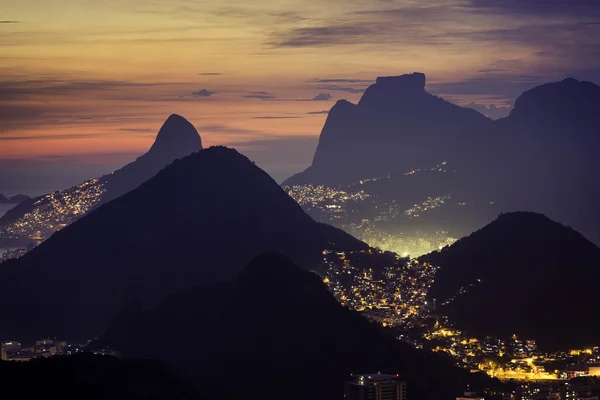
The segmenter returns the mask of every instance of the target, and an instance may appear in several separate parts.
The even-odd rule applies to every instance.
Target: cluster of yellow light
[[[42,240],[71,223],[89,211],[100,202],[105,191],[104,183],[99,179],[91,179],[77,186],[63,191],[51,193],[42,197],[35,202],[33,209],[14,222],[1,229],[0,234],[7,236],[13,236],[28,237],[34,239]]]

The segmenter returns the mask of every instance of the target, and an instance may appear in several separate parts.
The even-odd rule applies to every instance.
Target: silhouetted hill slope
[[[495,200],[506,211],[526,209],[542,213],[554,219],[568,223],[596,243],[600,243],[600,209],[597,205],[600,194],[600,186],[596,184],[600,171],[600,166],[596,161],[600,146],[600,87],[590,82],[582,82],[569,78],[560,82],[545,84],[525,92],[517,99],[514,109],[508,117],[494,122],[485,129],[468,129],[457,143],[450,163],[460,172],[463,179],[462,191]]]
[[[288,179],[283,185],[291,185],[308,183],[332,185],[350,183],[363,178],[384,176],[396,172],[405,172],[414,168],[431,167],[445,160],[448,146],[459,131],[473,124],[492,122],[472,109],[463,108],[450,103],[425,91],[425,75],[420,72],[394,77],[381,77],[366,90],[359,103],[355,105],[345,100],[338,101],[331,110],[322,131],[312,165],[307,170]]]
[[[89,399],[93,400],[118,399],[157,399],[201,399],[189,386],[171,373],[162,363],[151,361],[121,360],[111,357],[86,353],[67,357],[41,358],[26,362],[0,362],[0,383],[3,399]]]
[[[30,199],[31,199],[31,197],[26,195],[20,194],[19,194],[9,198],[9,202],[17,204],[21,203]]]
[[[498,219],[476,232],[439,252],[435,252],[420,258],[440,267],[429,295],[436,299],[441,312],[449,315],[459,326],[479,335],[510,335],[514,333],[537,340],[539,345],[546,348],[560,348],[592,344],[596,344],[600,333],[600,324],[594,316],[600,304],[600,300],[595,295],[600,274],[600,249],[577,232],[540,214],[525,212],[501,214]],[[441,304],[456,296],[447,306]],[[467,293],[455,296],[463,288]]]
[[[181,116],[173,114],[165,122],[159,131],[155,141],[149,151],[125,166],[111,174],[85,182],[75,187],[53,193],[28,200],[6,213],[0,220],[0,227],[26,235],[31,235],[33,231],[41,230],[47,236],[64,225],[68,224],[95,207],[118,197],[134,189],[175,160],[186,156],[201,149],[202,145],[200,137],[194,126]],[[24,220],[32,227],[23,232],[9,225]],[[35,218],[30,216],[35,213]]]
[[[303,267],[310,268],[321,262],[323,249],[355,250],[368,248],[366,244],[335,228],[315,222],[279,186],[271,177],[235,150],[222,147],[212,147],[176,161],[137,189],[102,206],[54,235],[24,257],[2,265],[4,289],[0,293],[0,305],[8,307],[7,312],[0,313],[0,335],[7,337],[27,335],[72,338],[91,338],[104,329],[124,300],[136,300],[145,305],[162,300],[164,296],[178,289],[233,278],[255,255],[268,251],[277,251],[287,255]]]
[[[204,396],[216,399],[236,398],[287,399],[342,399],[343,382],[350,379],[350,373],[373,371],[397,373],[407,381],[410,399],[437,399],[453,397],[472,376],[467,372],[453,367],[449,359],[416,350],[406,343],[385,336],[379,327],[369,322],[358,314],[343,307],[337,302],[317,275],[302,270],[280,254],[266,254],[254,259],[237,280],[217,285],[190,289],[168,297],[161,305],[147,313],[123,318],[112,326],[96,345],[120,349],[126,356],[161,359],[191,382],[195,382]]]

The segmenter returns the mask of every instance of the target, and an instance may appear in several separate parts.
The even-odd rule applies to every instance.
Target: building
[[[600,365],[594,364],[575,364],[567,369],[567,375],[569,379],[574,378],[588,376],[600,376]]]
[[[345,387],[344,396],[346,400],[407,400],[406,383],[400,380],[397,375],[375,373],[371,374],[352,375],[353,381],[346,382]]]
[[[1,346],[0,360],[5,361],[6,361],[7,358],[6,349],[4,342],[3,343],[2,341]]]

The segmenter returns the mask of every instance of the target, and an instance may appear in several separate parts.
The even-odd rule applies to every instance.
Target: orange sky
[[[374,0],[369,2],[354,0],[258,0],[254,1],[152,0],[3,0],[0,16],[0,161],[44,159],[51,168],[51,159],[76,156],[80,162],[102,166],[103,155],[123,154],[115,165],[108,163],[102,168],[110,168],[147,150],[162,122],[171,113],[180,113],[197,126],[205,145],[228,144],[258,156],[260,164],[280,179],[308,164],[326,114],[309,114],[329,109],[340,98],[358,101],[361,90],[377,77],[419,71],[427,73],[429,90],[460,104],[508,105],[520,91],[543,81],[581,70],[580,61],[569,52],[568,41],[578,42],[577,51],[596,43],[589,35],[598,15],[544,15],[519,6],[499,8],[490,0]],[[573,23],[590,20],[588,26],[563,34]],[[289,138],[288,157],[272,153],[280,150]],[[330,100],[311,101],[318,94],[330,94]]]

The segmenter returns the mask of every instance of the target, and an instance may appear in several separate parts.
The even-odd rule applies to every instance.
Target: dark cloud
[[[316,101],[327,101],[332,99],[332,96],[328,93],[320,93],[311,100]]]
[[[446,94],[455,95],[488,95],[492,94],[499,97],[513,100],[525,91],[548,81],[546,77],[539,75],[495,75],[493,76],[479,77],[461,80],[462,81],[441,83],[428,84],[427,89],[432,93],[442,95]]]
[[[218,76],[223,75],[222,73],[212,72],[207,72],[203,73],[199,73],[196,75],[205,76]]]
[[[375,82],[373,80],[355,79],[338,78],[322,79],[316,78],[311,80],[308,82],[323,83],[371,83]]]
[[[517,16],[530,15],[538,17],[561,17],[596,18],[600,17],[600,5],[597,0],[470,0],[470,5],[473,10],[489,13],[500,13]]]
[[[508,69],[494,68],[490,69],[482,69],[477,71],[480,73],[493,73],[506,72],[510,71]]]
[[[242,97],[247,98],[248,98],[264,100],[272,100],[277,99],[277,96],[268,92],[262,91],[257,91],[253,92],[249,92],[251,93]]]
[[[154,129],[148,128],[120,128],[119,130],[121,131],[139,133],[154,133],[155,131]]]
[[[325,114],[329,114],[329,110],[321,110],[323,111],[319,111],[307,112],[308,115],[316,115]]]
[[[20,23],[20,21],[8,20],[0,20],[0,24],[16,24]]]
[[[227,125],[221,124],[212,124],[208,125],[202,125],[195,127],[201,134],[204,132],[209,132],[229,134],[262,134],[265,132],[258,130],[247,129],[232,127]]]
[[[465,105],[462,107],[470,108],[475,110],[483,114],[492,119],[499,119],[508,116],[513,107],[509,106],[504,106],[498,107],[492,104],[488,106],[483,104],[480,104],[473,102]]]
[[[209,97],[215,94],[216,94],[216,92],[208,90],[209,89],[202,89],[198,91],[192,93],[193,96],[198,97]]]
[[[366,37],[373,37],[380,33],[383,27],[367,23],[347,23],[349,24],[296,28],[282,33],[268,44],[275,47],[310,47],[331,46],[343,44],[355,44],[362,41]]]
[[[365,88],[364,88],[349,86],[329,85],[327,86],[322,86],[318,87],[319,89],[333,91],[340,91],[357,94],[358,93],[362,93],[367,89]]]

